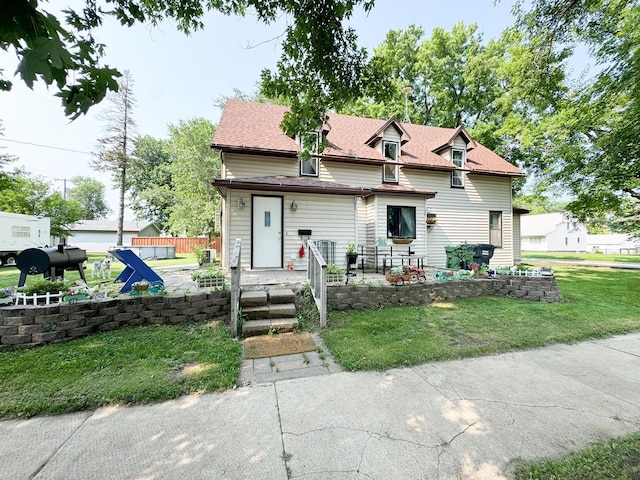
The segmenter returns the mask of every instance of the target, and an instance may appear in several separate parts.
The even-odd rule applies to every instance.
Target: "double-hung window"
[[[489,214],[489,233],[490,231],[489,239],[489,243],[493,245],[498,248],[502,248],[502,241],[503,237],[502,232],[502,212],[498,211],[491,211]]]
[[[383,182],[392,183],[398,183],[398,171],[399,169],[398,164],[399,144],[396,142],[383,141],[382,144],[385,160],[385,164],[383,170]]]
[[[387,206],[387,234],[388,238],[416,238],[416,207]]]
[[[451,187],[464,187],[465,179],[464,173],[463,169],[465,164],[465,151],[458,149],[452,149],[451,154],[452,161],[458,170],[451,171]]]
[[[319,132],[307,132],[300,137],[300,144],[301,152],[299,156],[300,162],[300,176],[318,176],[318,156],[317,156],[319,148]]]

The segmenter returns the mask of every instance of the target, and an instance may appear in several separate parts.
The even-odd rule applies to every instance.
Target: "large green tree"
[[[358,6],[369,12],[375,0],[102,0],[85,0],[81,8],[64,10],[63,19],[46,11],[38,0],[13,0],[0,3],[0,49],[14,51],[19,59],[18,73],[30,88],[37,79],[56,86],[67,114],[76,117],[104,98],[107,92],[117,90],[119,71],[100,63],[106,49],[92,34],[107,18],[114,18],[123,26],[145,23],[157,24],[165,20],[175,21],[179,29],[188,34],[204,27],[203,18],[208,11],[217,11],[227,14],[245,15],[249,9],[262,23],[271,24],[284,15],[291,19],[281,43],[282,55],[276,71],[265,70],[262,76],[265,89],[273,96],[286,95],[291,98],[291,109],[283,124],[289,133],[304,131],[321,123],[327,109],[359,96],[377,77],[369,67],[365,51],[357,47],[355,31],[345,25]],[[0,89],[11,89],[11,82],[0,78]]]
[[[103,183],[90,177],[80,176],[75,176],[71,179],[74,186],[69,192],[67,197],[71,200],[76,200],[81,204],[82,208],[81,218],[84,220],[96,220],[104,218],[110,211],[105,199],[105,187]]]
[[[583,222],[613,213],[618,217],[614,223],[620,230],[640,234],[640,141],[640,41],[640,3],[636,0],[577,0],[569,2],[558,0],[534,0],[524,8],[523,3],[519,3],[518,18],[520,28],[538,43],[532,53],[537,64],[544,70],[552,53],[560,51],[572,52],[578,45],[586,45],[590,54],[598,65],[597,73],[577,91],[566,97],[561,110],[547,122],[546,132],[533,140],[547,152],[536,165],[541,173],[556,183],[564,186],[575,198],[566,207]]]
[[[125,71],[119,82],[119,90],[109,96],[110,106],[102,116],[104,123],[105,136],[98,140],[98,149],[91,164],[97,170],[111,173],[114,182],[119,188],[119,202],[117,214],[117,245],[121,247],[123,239],[123,227],[125,203],[125,198],[128,187],[127,176],[128,170],[131,163],[136,129],[136,125],[133,116],[133,112],[135,105],[135,97],[133,91],[133,78],[129,72]]]

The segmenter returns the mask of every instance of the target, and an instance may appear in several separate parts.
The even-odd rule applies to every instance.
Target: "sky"
[[[286,19],[282,18],[275,24],[267,26],[260,24],[252,14],[242,18],[210,13],[204,17],[205,28],[187,37],[168,22],[156,27],[141,24],[127,29],[110,20],[94,33],[95,37],[107,47],[103,62],[121,71],[129,70],[133,76],[136,105],[134,113],[138,134],[166,139],[169,125],[199,116],[217,123],[221,112],[214,104],[217,98],[233,95],[234,87],[246,93],[254,93],[263,68],[274,69],[280,56],[280,44],[275,39],[285,31]],[[55,190],[63,192],[64,185],[71,189],[70,179],[77,175],[88,176],[101,181],[106,187],[106,199],[113,212],[107,217],[115,220],[118,195],[108,174],[96,172],[90,167],[91,155],[96,149],[97,139],[104,135],[104,122],[99,116],[105,109],[106,102],[91,109],[88,114],[70,122],[65,116],[55,89],[47,90],[40,81],[30,91],[18,77],[13,77],[17,62],[14,52],[0,52],[0,68],[7,79],[14,80],[12,92],[0,92],[0,116],[4,129],[0,142],[3,152],[19,157],[12,167],[22,166],[29,172],[43,178]],[[496,5],[493,0],[459,0],[454,3],[434,0],[377,0],[374,9],[367,15],[359,8],[351,22],[359,38],[359,44],[372,54],[374,48],[382,42],[390,29],[404,29],[412,23],[422,27],[427,39],[435,26],[449,30],[456,22],[477,23],[486,41],[500,35],[503,29],[514,22],[511,14],[512,0],[503,0]],[[66,1],[69,7],[77,7],[83,3],[79,0]],[[124,219],[133,220],[133,213],[127,209]],[[44,6],[54,14],[52,3]]]

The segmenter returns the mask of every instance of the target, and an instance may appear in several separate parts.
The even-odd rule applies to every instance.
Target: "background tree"
[[[546,133],[534,139],[548,153],[535,164],[540,173],[559,185],[563,185],[574,198],[566,207],[582,222],[614,214],[618,218],[612,223],[625,232],[637,232],[640,215],[640,141],[640,66],[640,22],[640,3],[636,0],[581,0],[570,2],[555,0],[534,0],[526,11],[521,1],[517,8],[519,27],[538,42],[532,51],[536,64],[544,70],[552,53],[559,51],[572,52],[577,45],[586,45],[599,67],[595,76],[566,99],[562,110],[548,121]]]
[[[15,157],[3,151],[6,147],[0,145],[0,190],[1,190],[7,187],[9,181],[9,177],[5,169],[8,165],[16,160]],[[4,128],[2,124],[2,120],[0,118],[0,136],[4,136]]]
[[[152,222],[163,231],[169,231],[169,221],[170,209],[174,201],[174,195],[172,187],[171,156],[170,141],[162,139],[157,139],[148,135],[136,139],[134,143],[135,147],[132,161],[128,176],[129,194],[131,207],[138,217]]]
[[[214,234],[216,213],[219,208],[219,195],[212,183],[213,179],[220,177],[220,158],[218,154],[213,152],[210,147],[211,141],[215,132],[215,126],[208,120],[201,118],[196,118],[186,121],[181,121],[176,125],[169,125],[170,136],[169,143],[171,159],[170,171],[173,196],[172,204],[169,209],[169,217],[168,221],[169,231],[175,234],[185,233],[190,236],[197,235],[206,235],[210,237]]]
[[[74,186],[69,192],[67,197],[71,200],[75,200],[81,204],[82,207],[81,220],[98,220],[106,217],[110,210],[105,200],[105,186],[100,182],[90,177],[76,176],[71,179]]]
[[[65,200],[60,192],[52,192],[48,183],[36,177],[29,176],[24,170],[17,169],[9,174],[9,183],[7,188],[0,189],[0,211],[40,216],[49,217],[51,222],[51,235],[55,237],[65,237],[69,235],[69,230],[81,217],[82,207],[80,203],[74,200]]]
[[[109,98],[111,105],[101,117],[105,123],[105,136],[98,140],[98,149],[91,164],[97,170],[111,173],[114,183],[119,187],[119,202],[117,214],[117,246],[122,246],[125,197],[128,185],[127,180],[127,173],[131,160],[134,141],[136,124],[133,118],[133,111],[135,104],[135,98],[133,92],[133,79],[129,72],[125,71],[119,83],[119,88],[117,92],[110,95]]]

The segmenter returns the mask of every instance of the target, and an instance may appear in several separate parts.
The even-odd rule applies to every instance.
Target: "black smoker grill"
[[[16,266],[21,272],[20,278],[18,287],[25,284],[27,275],[32,275],[43,274],[45,279],[54,280],[59,278],[64,279],[64,270],[78,270],[82,280],[86,282],[84,272],[83,264],[87,259],[86,251],[77,247],[71,247],[63,245],[57,247],[35,248],[30,248],[22,251],[18,256],[16,260]]]

